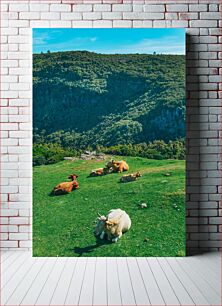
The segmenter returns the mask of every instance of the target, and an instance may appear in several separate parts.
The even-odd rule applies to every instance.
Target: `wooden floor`
[[[18,251],[16,252],[2,252],[1,257],[1,305],[221,305],[220,253],[215,253],[183,258],[122,258],[33,258],[30,253]]]

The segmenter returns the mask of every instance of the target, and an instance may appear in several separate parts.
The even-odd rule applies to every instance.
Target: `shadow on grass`
[[[58,191],[55,193],[54,193],[53,189],[49,194],[48,192],[48,196],[51,197],[63,196],[67,195],[75,191],[77,190],[73,190],[69,193],[69,192],[62,191]]]
[[[107,240],[103,240],[99,238],[96,238],[96,243],[93,245],[89,245],[85,247],[73,247],[75,248],[70,250],[79,255],[78,257],[80,257],[85,254],[87,254],[93,252],[93,250],[103,246],[104,245],[112,244],[113,243]]]
[[[63,193],[65,192],[61,193],[63,192],[55,194],[54,191],[50,191],[52,192],[48,193],[48,196],[51,197],[63,196],[69,194],[67,193]]]

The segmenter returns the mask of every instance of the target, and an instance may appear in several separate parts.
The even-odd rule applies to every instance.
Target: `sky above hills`
[[[114,28],[108,29],[76,29],[54,28],[49,29],[45,28],[33,29],[33,53],[38,53],[50,51],[50,52],[65,51],[80,51],[85,50],[98,53],[109,54],[122,54],[139,53],[152,54],[155,52],[158,54],[185,54],[185,29],[179,28],[150,29],[148,28],[131,29],[133,28],[123,29]]]

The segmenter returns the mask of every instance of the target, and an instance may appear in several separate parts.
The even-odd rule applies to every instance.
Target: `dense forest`
[[[183,146],[185,133],[185,59],[184,55],[112,54],[99,54],[86,51],[68,51],[33,55],[33,86],[34,108],[34,143],[38,152],[39,146],[55,146],[62,149],[71,150],[74,155],[83,149],[89,147],[94,149],[99,147],[105,151],[109,148],[121,145],[126,147],[152,143],[159,140],[166,144],[174,142]]]

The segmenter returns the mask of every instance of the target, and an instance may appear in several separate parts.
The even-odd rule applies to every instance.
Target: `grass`
[[[92,169],[102,167],[106,162],[77,160],[72,162],[66,161],[51,165],[34,167],[33,196],[33,256],[185,256],[185,162],[176,160],[152,160],[136,157],[126,157],[125,159],[130,167],[130,173],[140,170],[143,176],[137,181],[128,183],[118,183],[121,174],[111,174],[106,176],[90,178],[87,177]],[[92,230],[98,213],[107,214],[108,210],[120,207],[128,213],[132,221],[132,228],[116,243],[109,243],[102,240],[96,241]],[[52,197],[48,195],[56,184],[67,180],[70,173],[77,173],[79,176],[78,180],[80,188],[67,195]],[[147,202],[147,208],[141,209],[137,204]],[[168,172],[171,176],[164,176]]]

